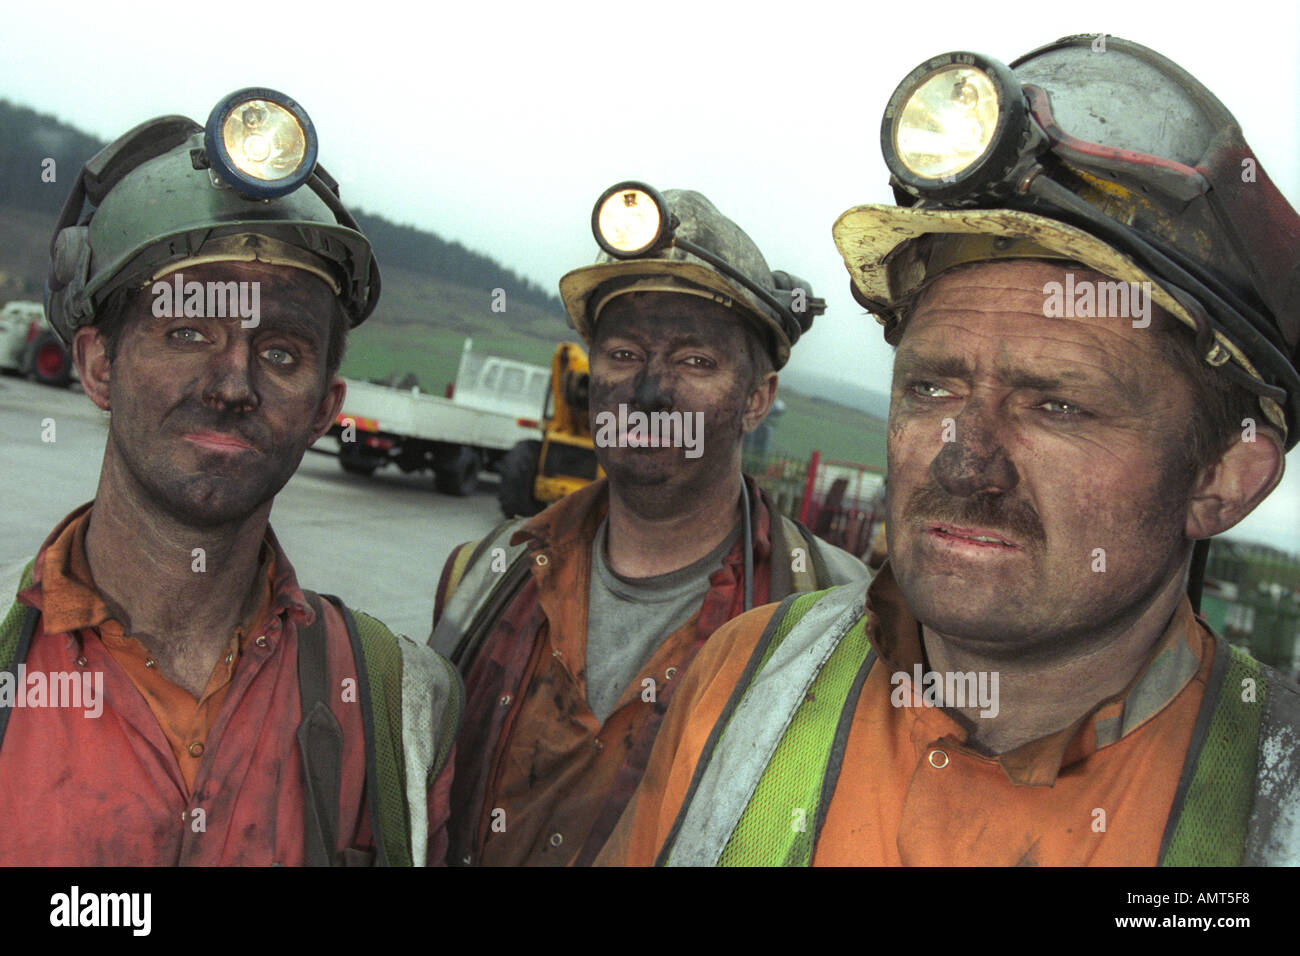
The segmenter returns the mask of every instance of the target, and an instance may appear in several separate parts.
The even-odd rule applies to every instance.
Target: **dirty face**
[[[655,513],[669,513],[680,508],[691,490],[712,487],[723,475],[739,474],[741,439],[761,422],[774,396],[774,384],[755,383],[749,338],[739,316],[725,307],[693,295],[644,291],[615,298],[600,315],[590,353],[590,410],[597,457],[613,485]],[[631,413],[679,413],[683,421],[690,415],[698,447],[628,447],[628,435],[620,430],[615,441],[602,440],[600,425],[620,416],[620,405],[625,416]]]
[[[109,454],[125,466],[118,470],[142,492],[143,501],[192,526],[211,526],[241,520],[274,497],[295,471],[307,447],[328,429],[342,400],[344,384],[327,376],[325,365],[331,318],[335,306],[331,290],[320,278],[296,269],[253,263],[210,263],[183,270],[184,282],[260,282],[260,314],[256,326],[244,329],[240,318],[154,316],[155,297],[148,288],[132,301],[109,374]]]
[[[924,625],[987,649],[1022,654],[1134,619],[1171,575],[1180,574],[1192,476],[1179,455],[1192,405],[1190,387],[1159,356],[1160,337],[1150,328],[1134,329],[1129,318],[1046,318],[1044,286],[1074,272],[1076,284],[1105,278],[1086,269],[1024,260],[969,266],[944,275],[926,292],[905,328],[895,356],[888,441],[888,532],[890,563],[910,607]]]

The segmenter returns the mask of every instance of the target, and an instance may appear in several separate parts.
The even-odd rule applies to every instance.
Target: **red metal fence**
[[[762,459],[746,459],[745,469],[776,502],[781,511],[791,517],[797,517],[821,538],[865,559],[870,549],[873,535],[883,524],[884,471],[873,466],[852,462],[823,458],[815,450],[807,461],[775,456]]]

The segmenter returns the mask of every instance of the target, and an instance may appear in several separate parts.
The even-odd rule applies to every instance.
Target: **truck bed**
[[[506,451],[520,441],[537,437],[537,419],[520,418],[512,413],[469,407],[453,400],[419,392],[415,389],[399,389],[346,378],[347,390],[340,418],[353,418],[359,431],[371,431],[423,440],[476,447],[489,450]]]

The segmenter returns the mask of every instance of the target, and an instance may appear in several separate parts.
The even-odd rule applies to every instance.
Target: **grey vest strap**
[[[399,634],[395,634],[402,660],[401,709],[403,754],[410,840],[414,866],[429,866],[428,795],[435,779],[444,767],[457,731],[462,712],[463,684],[455,669],[427,647]]]
[[[1256,795],[1249,820],[1242,864],[1251,866],[1272,865],[1300,866],[1300,690],[1271,667],[1262,666],[1266,686],[1260,732],[1257,764]],[[1240,693],[1240,688],[1224,688],[1225,693]]]
[[[519,576],[516,570],[528,544],[509,545],[510,538],[524,521],[520,520],[508,524],[494,536],[482,540],[465,570],[454,592],[447,601],[442,614],[428,641],[428,646],[454,663],[462,674],[468,671],[461,661],[472,655],[472,648],[464,647],[464,641],[481,624],[485,605],[497,603],[491,600],[495,588],[509,577],[514,584]],[[504,552],[504,570],[492,554],[499,546]]]
[[[818,601],[793,628],[753,680],[710,756],[683,818],[666,865],[673,866],[716,866],[774,753],[814,680],[845,634],[865,612],[866,587],[855,585],[834,589]]]
[[[297,667],[300,692],[302,721],[296,731],[303,767],[306,866],[330,866],[335,863],[338,831],[338,806],[341,781],[343,736],[341,728],[328,705],[327,640],[322,602],[319,596],[310,592],[304,592],[315,615],[312,624],[297,630]]]

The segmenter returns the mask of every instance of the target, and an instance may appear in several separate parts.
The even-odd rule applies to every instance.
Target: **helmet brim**
[[[779,322],[769,316],[766,309],[752,293],[737,284],[732,283],[715,270],[697,262],[682,260],[649,258],[599,263],[570,271],[560,279],[559,288],[570,322],[588,347],[594,339],[594,323],[591,316],[593,301],[598,291],[615,283],[643,278],[664,277],[707,291],[716,302],[737,312],[769,336],[774,348],[774,366],[779,369],[788,362],[791,345]]]
[[[1150,284],[1151,299],[1195,332],[1198,323],[1182,304],[1131,258],[1087,232],[1047,217],[1009,209],[942,210],[870,204],[854,207],[841,214],[832,228],[832,235],[853,282],[863,299],[888,308],[907,298],[926,280],[924,264],[900,254],[906,245],[928,235],[960,235],[1001,237],[1028,241],[1119,281]],[[1264,381],[1244,352],[1217,330],[1213,335],[1221,350],[1257,380]],[[1285,432],[1285,415],[1273,399],[1261,398],[1261,407],[1268,418]],[[889,327],[889,316],[874,312],[877,321]]]

